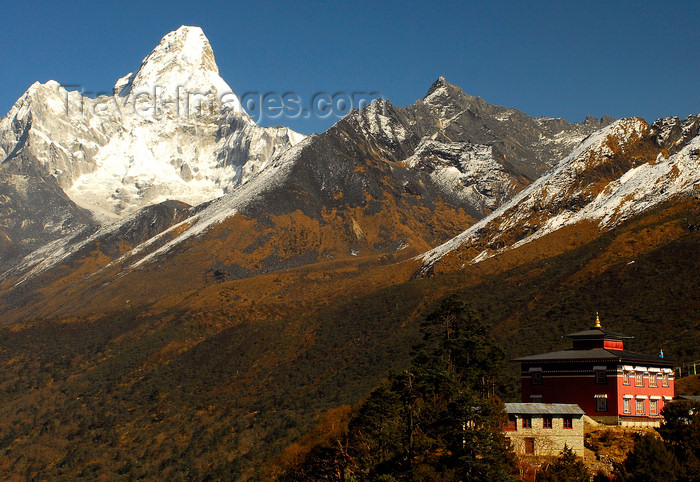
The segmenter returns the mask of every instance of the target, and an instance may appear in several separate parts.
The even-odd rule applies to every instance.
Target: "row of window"
[[[635,409],[634,415],[646,415],[646,399],[641,398],[637,398],[634,403]],[[659,399],[649,399],[649,415],[659,415]],[[632,415],[632,397],[624,397],[623,400],[623,413]]]
[[[658,387],[659,379],[660,378],[663,387],[669,387],[669,374],[666,372],[661,373],[653,372],[649,374],[648,379],[649,383],[649,387]],[[635,386],[640,387],[644,387],[644,372],[638,371],[634,373]],[[629,371],[623,371],[623,385],[631,385],[631,375],[633,372]]]
[[[554,420],[553,416],[542,416],[542,428],[547,429],[553,429]],[[526,415],[521,417],[521,425],[523,429],[532,429],[532,416]],[[573,416],[564,416],[562,419],[562,428],[567,429],[573,429]],[[517,418],[513,415],[509,415],[508,429],[512,431],[517,431]]]

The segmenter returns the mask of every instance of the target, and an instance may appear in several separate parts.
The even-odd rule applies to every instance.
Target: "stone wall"
[[[543,428],[543,419],[541,415],[532,415],[532,428],[522,428],[522,415],[516,414],[516,430],[506,429],[505,436],[510,438],[511,444],[516,454],[521,455],[548,456],[557,456],[566,445],[572,449],[577,456],[584,457],[584,450],[583,421],[581,416],[574,416],[572,422],[572,428],[564,428],[563,415],[553,415],[552,428]],[[526,454],[526,438],[534,438],[534,454]]]

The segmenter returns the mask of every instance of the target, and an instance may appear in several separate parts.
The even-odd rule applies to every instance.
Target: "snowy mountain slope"
[[[210,44],[199,27],[183,27],[165,36],[159,45],[143,62],[136,73],[118,81],[113,97],[86,98],[75,92],[68,92],[54,81],[32,85],[0,122],[0,156],[9,159],[23,149],[28,150],[58,182],[72,201],[103,219],[117,219],[147,205],[170,199],[196,204],[213,199],[247,181],[252,173],[262,170],[270,159],[301,140],[303,136],[286,128],[263,128],[256,126],[243,110],[237,97],[219,75]]]
[[[473,144],[466,142],[443,142],[432,139],[424,139],[409,158],[403,162],[411,168],[424,170],[429,173],[430,177],[446,191],[450,191],[474,207],[481,213],[492,211],[509,198],[527,183],[523,178],[508,172],[505,166],[494,159],[493,146]]]
[[[165,202],[148,206],[124,218],[118,222],[76,230],[41,246],[22,258],[20,262],[0,274],[0,280],[10,279],[13,286],[20,287],[28,280],[51,270],[61,263],[68,263],[50,275],[57,280],[63,277],[67,279],[83,276],[92,276],[130,250],[145,242],[156,243],[160,234],[196,213],[198,209],[177,201],[165,201]],[[72,260],[95,258],[97,252],[102,260],[96,262],[94,271],[81,274],[73,272],[66,268]]]
[[[554,168],[491,214],[458,236],[422,255],[422,273],[430,272],[448,255],[454,264],[473,263],[540,238],[559,229],[585,221],[593,221],[603,230],[608,230],[625,220],[678,195],[698,195],[700,191],[700,135],[700,116],[692,116],[682,122],[675,118],[661,119],[650,126],[640,118],[623,119],[590,136]]]
[[[479,98],[468,95],[441,77],[431,87],[423,99],[406,108],[396,108],[389,101],[380,102],[376,101],[361,111],[350,113],[346,119],[355,125],[368,144],[388,158],[429,175],[441,192],[466,205],[469,212],[480,219],[523,188],[572,149],[585,137],[611,122],[609,116],[602,119],[589,118],[583,123],[571,124],[561,119],[532,118],[516,110],[489,104]]]
[[[288,150],[258,174],[254,182],[245,183],[230,193],[208,203],[204,203],[192,208],[185,204],[166,201],[146,207],[119,220],[89,231],[82,230],[71,236],[66,236],[47,244],[27,255],[12,269],[0,274],[0,279],[14,278],[17,286],[69,260],[92,255],[96,246],[101,246],[100,252],[108,257],[102,266],[98,266],[98,271],[111,266],[120,266],[124,269],[136,267],[171,249],[184,241],[197,236],[213,225],[236,215],[240,207],[248,203],[275,184],[283,182],[303,143]],[[133,231],[147,232],[149,236],[132,237],[124,244],[124,236]],[[115,249],[117,244],[129,249]],[[166,215],[172,208],[176,212]],[[168,223],[161,221],[166,216]],[[160,229],[152,229],[156,224]]]

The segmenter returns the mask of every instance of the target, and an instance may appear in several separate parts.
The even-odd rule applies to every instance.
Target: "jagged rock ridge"
[[[232,279],[345,257],[390,254],[400,260],[435,246],[475,222],[528,185],[532,180],[500,154],[498,138],[472,134],[493,130],[503,110],[479,100],[481,116],[466,115],[475,99],[439,78],[425,99],[408,108],[397,108],[388,101],[376,101],[360,111],[352,112],[323,134],[314,135],[273,159],[261,173],[157,235],[112,257],[104,267],[118,268],[120,275],[133,270],[149,270],[212,244],[227,249],[207,256],[205,260],[188,260],[188,264],[204,262],[201,272],[217,271],[219,279]],[[95,241],[111,236],[112,228],[104,228],[91,235],[63,239],[25,258],[17,269],[5,274],[20,281],[38,276],[67,259],[79,259]],[[557,132],[569,133],[551,144],[578,137],[597,128],[594,124],[562,124]],[[525,157],[517,164],[537,173],[537,165],[552,162],[527,151],[536,162],[530,165]],[[521,114],[532,130],[541,124]],[[511,135],[521,146],[526,143],[520,132]],[[238,155],[234,148],[220,151],[229,157]],[[236,234],[245,229],[245,238]]]

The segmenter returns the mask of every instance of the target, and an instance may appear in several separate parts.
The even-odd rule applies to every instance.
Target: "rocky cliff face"
[[[489,104],[481,99],[467,94],[441,77],[432,85],[424,98],[409,107],[397,109],[389,103],[373,105],[353,116],[359,131],[382,152],[391,153],[392,159],[428,176],[440,191],[462,203],[478,218],[483,217],[526,186],[567,154],[588,135],[609,124],[614,119],[607,117],[597,119],[590,117],[583,123],[572,124],[562,119],[532,118],[517,110]]]
[[[41,247],[48,241],[72,236],[81,231],[96,229],[90,212],[79,207],[66,196],[54,177],[47,173],[42,164],[28,152],[23,152],[2,164],[0,171],[0,272],[18,261],[26,254]]]
[[[515,109],[489,104],[482,99],[465,93],[459,88],[448,83],[442,77],[433,84],[424,98],[405,110],[412,123],[425,129],[424,134],[444,142],[464,141],[473,144],[492,146],[493,156],[510,171],[533,181],[564,157],[588,135],[611,123],[614,119],[607,116],[597,119],[589,116],[583,123],[570,123],[563,119],[543,117],[533,118]],[[437,126],[427,126],[425,121],[432,118],[438,120]]]

